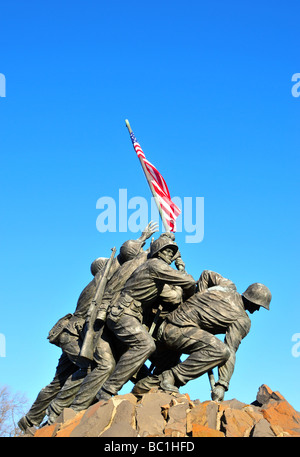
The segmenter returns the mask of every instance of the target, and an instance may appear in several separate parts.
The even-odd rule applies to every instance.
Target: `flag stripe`
[[[169,205],[176,216],[176,217],[180,214],[180,210],[168,196],[167,198],[163,192],[162,193],[160,187],[158,186],[156,182],[153,181],[153,186],[157,194]]]
[[[175,222],[176,218],[180,215],[181,211],[180,210],[171,199],[168,187],[163,177],[152,163],[147,160],[143,151],[140,145],[137,141],[133,133],[131,133],[130,136],[135,150],[138,156],[143,162],[150,181],[158,198],[158,201],[169,229],[174,232],[176,231],[176,226]]]

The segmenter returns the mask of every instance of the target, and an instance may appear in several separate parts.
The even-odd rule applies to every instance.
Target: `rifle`
[[[114,257],[116,252],[116,247],[112,248],[112,253],[106,265],[102,276],[98,283],[95,295],[91,303],[87,314],[85,334],[83,343],[80,354],[80,359],[85,360],[92,361],[94,352],[94,340],[95,334],[94,325],[97,317],[98,309],[101,304],[105,290],[108,279],[108,277]]]
[[[214,374],[212,369],[211,369],[207,371],[208,375],[211,388],[211,392],[214,388],[215,386],[215,381]]]

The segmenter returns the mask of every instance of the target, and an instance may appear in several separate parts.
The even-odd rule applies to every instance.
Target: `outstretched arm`
[[[158,223],[153,223],[151,220],[150,222],[147,226],[143,231],[141,236],[138,239],[138,241],[144,242],[149,238],[156,232],[158,231]]]
[[[229,383],[233,373],[235,365],[236,356],[236,352],[242,340],[248,333],[251,325],[250,321],[247,317],[239,319],[230,325],[226,333],[224,343],[228,346],[230,353],[229,357],[225,364],[219,367],[219,378],[214,389],[212,393],[212,400],[218,401],[222,401],[224,397],[224,393],[228,390]]]
[[[218,286],[225,287],[229,288],[233,290],[237,290],[235,285],[232,281],[213,271],[209,270],[204,270],[201,274],[199,279],[197,283],[198,288],[198,292],[201,292],[211,287]]]

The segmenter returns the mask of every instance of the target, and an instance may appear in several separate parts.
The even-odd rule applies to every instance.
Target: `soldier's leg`
[[[164,371],[180,363],[181,352],[172,349],[164,343],[157,341],[156,344],[156,349],[154,353],[149,358],[153,367],[153,375],[159,375]]]
[[[179,351],[184,354],[189,354],[186,360],[178,364],[165,373],[167,380],[167,384],[185,385],[189,381],[199,377],[210,369],[223,364],[227,361],[230,355],[229,349],[223,342],[213,335],[197,327],[178,327],[171,324],[167,324],[163,334],[163,340],[169,346]],[[174,382],[170,381],[172,376],[174,377]]]
[[[88,373],[89,366],[88,362],[82,361],[79,356],[82,344],[81,338],[66,331],[60,336],[60,344],[66,354],[75,367],[75,371],[67,379],[62,388],[51,402],[47,408],[48,424],[53,423],[65,407],[66,408],[70,406],[78,391],[84,379]]]
[[[151,364],[151,369],[153,366],[153,373],[142,378],[136,383],[131,392],[135,395],[140,395],[148,392],[151,388],[155,387],[159,387],[162,380],[161,373],[167,370],[180,363],[180,353],[171,349],[163,343],[156,341],[156,349],[154,353],[149,357]]]
[[[69,359],[65,353],[63,353],[60,358],[57,365],[55,375],[51,383],[49,384],[40,391],[36,399],[27,414],[22,418],[20,420],[18,426],[24,431],[29,427],[34,426],[32,425],[38,426],[40,425],[46,413],[46,410],[51,401],[54,399],[65,383],[69,376],[77,370],[77,368]]]
[[[113,346],[112,336],[107,328],[104,328],[103,332],[100,338],[98,339],[95,351],[94,358],[95,368],[86,376],[81,385],[79,390],[70,407],[76,411],[80,411],[89,407],[95,400],[96,395],[104,383],[109,377],[113,371],[116,365],[116,352]]]
[[[155,350],[155,342],[151,336],[138,320],[134,317],[129,315],[123,314],[116,323],[110,320],[106,321],[108,326],[122,345],[126,348],[125,352],[120,356],[115,369],[110,377],[105,382],[97,398],[101,398],[101,393],[104,391],[111,395],[116,395],[126,382],[136,373],[137,373],[144,363]]]
[[[46,412],[48,416],[48,424],[52,424],[57,418],[63,410],[65,408],[69,407],[76,395],[79,390],[82,383],[84,379],[87,375],[87,368],[77,368],[76,372],[71,375],[67,380],[62,388],[51,402],[48,407]]]

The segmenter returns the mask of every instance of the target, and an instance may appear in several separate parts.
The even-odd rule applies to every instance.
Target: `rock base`
[[[106,402],[101,401],[78,413],[67,407],[53,425],[46,425],[35,431],[33,437],[126,437],[130,438],[137,437],[248,437],[300,437],[300,415],[285,399],[279,392],[273,392],[267,385],[263,385],[259,388],[256,400],[251,404],[246,404],[234,399],[221,402],[191,400],[188,394],[170,393],[154,389],[138,398],[131,394],[115,396]]]

